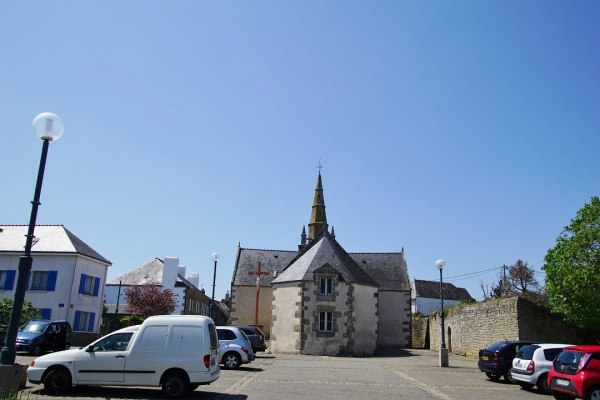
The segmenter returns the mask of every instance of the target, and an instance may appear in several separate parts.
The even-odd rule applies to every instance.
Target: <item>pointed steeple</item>
[[[322,180],[321,175],[319,170],[319,172],[311,214],[311,218],[309,224],[308,240],[310,241],[314,239],[321,231],[328,228],[325,209],[325,205],[323,193]]]
[[[300,251],[303,250],[307,243],[307,238],[305,226],[303,226],[301,237],[301,243],[298,247],[299,252]]]

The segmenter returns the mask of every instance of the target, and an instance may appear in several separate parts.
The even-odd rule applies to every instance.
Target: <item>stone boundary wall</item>
[[[414,348],[425,349],[430,347],[429,338],[429,318],[421,318],[412,320],[411,339],[411,347]]]
[[[597,332],[579,329],[564,322],[561,316],[552,313],[547,309],[521,297],[513,297],[502,299],[493,299],[483,302],[466,305],[457,306],[447,310],[444,320],[445,324],[445,337],[446,345],[451,353],[466,356],[478,356],[478,350],[496,342],[507,340],[528,340],[538,342],[570,343],[572,344],[597,343],[600,336]],[[429,315],[429,337],[431,350],[439,350],[441,335],[441,321],[439,311]],[[425,340],[421,326],[414,327],[422,322],[413,321],[413,344],[419,343]],[[416,333],[421,337],[415,339]]]

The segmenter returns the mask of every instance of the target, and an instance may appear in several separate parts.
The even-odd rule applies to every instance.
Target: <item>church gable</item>
[[[410,284],[404,252],[388,253],[349,253],[337,242],[333,227],[329,227],[327,223],[321,177],[319,173],[308,232],[303,226],[298,251],[243,249],[239,247],[232,280],[232,323],[239,324],[257,323],[271,338],[271,349],[274,353],[337,354],[368,355],[374,353],[376,346],[410,346]]]

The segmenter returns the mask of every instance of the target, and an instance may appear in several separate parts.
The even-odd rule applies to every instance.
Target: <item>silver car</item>
[[[249,363],[256,359],[249,340],[245,333],[237,327],[231,326],[216,326],[219,341],[220,355],[220,362],[223,366],[224,369],[234,369],[238,368],[243,364]]]
[[[540,392],[547,394],[551,394],[551,390],[549,389],[547,379],[548,373],[552,367],[552,363],[556,356],[559,355],[568,344],[532,344],[520,347],[517,352],[512,364],[510,371],[513,379],[522,387],[526,389],[532,389],[535,385]]]

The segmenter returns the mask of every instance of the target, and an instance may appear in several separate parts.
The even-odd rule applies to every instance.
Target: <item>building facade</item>
[[[309,354],[342,354],[357,355],[372,354],[377,347],[410,347],[410,284],[404,251],[393,253],[347,253],[336,239],[333,226],[330,233],[326,216],[321,173],[317,181],[308,232],[303,227],[298,251],[250,249],[239,246],[232,279],[231,298],[231,321],[235,324],[257,324],[271,339],[271,349],[275,352]]]
[[[42,318],[54,320],[66,320],[72,325],[74,332],[89,333],[97,333],[99,329],[107,271],[111,263],[62,225],[40,225],[35,227],[35,237],[32,249],[33,265],[28,277],[25,300],[31,302],[34,307],[40,310]],[[1,225],[0,230],[0,297],[13,299],[18,273],[19,258],[23,255],[28,225]]]
[[[440,281],[432,281],[415,279],[411,281],[411,312],[414,314],[419,313],[426,316],[435,310],[439,310],[441,306]],[[444,301],[444,308],[450,307],[458,304],[463,301],[474,301],[466,289],[458,287],[450,283],[443,282]]]

